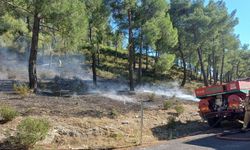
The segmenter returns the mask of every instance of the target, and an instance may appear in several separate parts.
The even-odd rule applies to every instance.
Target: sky
[[[229,12],[231,12],[235,9],[237,9],[236,18],[237,16],[239,20],[239,24],[235,27],[235,33],[239,35],[242,46],[244,44],[250,44],[250,6],[250,0],[223,0],[226,2],[226,6],[227,6]]]

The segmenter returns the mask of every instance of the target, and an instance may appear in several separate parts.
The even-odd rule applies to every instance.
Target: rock
[[[167,122],[166,121],[162,121],[161,125],[162,124],[167,124]]]
[[[64,128],[66,127],[61,126],[57,126],[56,128],[55,126],[56,133],[58,133],[60,135],[64,135],[72,137],[78,137],[82,136],[82,134],[76,130],[74,129]]]
[[[79,133],[77,130],[73,130],[69,132],[68,135],[72,137],[79,137],[83,134]]]

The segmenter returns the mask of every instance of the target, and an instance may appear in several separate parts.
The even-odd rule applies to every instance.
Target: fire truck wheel
[[[207,121],[209,126],[213,128],[216,128],[220,127],[220,119],[216,117],[214,118],[208,118]]]

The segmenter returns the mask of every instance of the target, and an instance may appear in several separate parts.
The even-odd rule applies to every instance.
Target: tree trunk
[[[134,84],[133,77],[133,73],[134,69],[133,71],[134,54],[133,51],[134,53],[133,48],[133,36],[131,22],[131,9],[128,9],[128,18],[129,28],[128,26],[129,34],[129,47],[128,45],[129,51],[128,49],[129,53],[129,57],[128,59],[129,63],[128,61],[129,65],[129,83],[130,91],[134,91]]]
[[[114,61],[116,64],[116,62],[118,55],[118,39],[116,39],[115,44],[115,54]]]
[[[217,74],[218,76],[216,65],[215,51],[214,49],[212,52],[213,69],[213,75],[214,85],[218,84],[217,83],[217,78],[218,80]]]
[[[197,76],[198,72],[197,69],[198,71],[197,67],[198,69],[197,65],[195,65],[194,70],[194,79],[197,80]]]
[[[201,72],[203,76],[204,85],[207,86],[208,86],[208,82],[206,74],[204,67],[204,66],[202,58],[202,50],[200,47],[197,49],[199,61],[200,62]]]
[[[97,56],[98,54],[97,59],[97,65],[100,66],[100,51],[99,44],[97,44]]]
[[[29,62],[29,85],[30,89],[32,89],[35,93],[37,90],[37,76],[36,67],[37,55],[39,35],[40,21],[39,15],[40,14],[36,13],[34,15],[34,20],[32,32],[32,40],[30,53]]]
[[[148,70],[148,63],[149,65],[148,58],[148,47],[146,47],[146,70]]]
[[[135,47],[134,42],[133,42],[132,43],[132,47],[133,53],[132,51],[133,56],[132,60],[133,58],[133,70],[136,70],[136,63],[137,59],[135,53]],[[133,39],[132,39],[132,41],[135,41]]]
[[[211,86],[212,82],[212,75],[211,64],[210,65],[209,74],[210,78],[209,81]],[[211,63],[211,61],[209,62]]]
[[[210,85],[211,83],[211,70],[210,72],[211,68],[211,62],[210,58],[211,60],[211,55],[208,55],[208,60],[207,73],[207,78],[209,82]]]
[[[155,57],[155,64],[158,62],[159,54],[158,50],[157,52],[156,50]]]
[[[94,86],[98,85],[97,84],[96,69],[96,51],[94,49],[94,45],[92,39],[92,28],[90,24],[89,25],[89,39],[91,46],[92,61],[92,67],[93,81]]]
[[[93,79],[93,83],[95,87],[97,84],[96,70],[96,53],[94,52],[92,52],[92,65]]]
[[[222,60],[221,65],[220,79],[220,84],[224,83],[223,82],[223,77],[224,63],[225,49],[223,48]]]
[[[191,63],[189,65],[190,71],[189,78],[190,76],[189,80],[193,80],[193,69]]]
[[[228,82],[232,81],[231,80],[231,76],[232,76],[230,72],[228,72]]]
[[[191,61],[191,55],[189,55],[189,61],[188,59],[189,63],[189,66],[188,64],[189,70],[189,72],[187,72],[187,77],[190,77],[188,78],[189,82],[194,79],[191,77],[193,76],[192,73],[193,71]]]
[[[236,67],[236,73],[237,79],[240,78],[239,69],[240,61],[238,61]]]
[[[139,63],[138,76],[138,80],[139,84],[141,84],[142,70],[142,56],[143,42],[143,34],[141,30],[140,37],[140,46],[139,59]]]
[[[187,76],[186,62],[184,56],[183,52],[181,48],[181,43],[179,43],[179,45],[178,49],[180,53],[181,58],[183,63],[183,78],[180,86],[183,87],[185,85]]]

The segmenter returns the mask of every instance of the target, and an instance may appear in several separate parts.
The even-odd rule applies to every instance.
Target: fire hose
[[[225,140],[240,141],[250,141],[250,137],[232,137],[229,135],[233,135],[241,133],[242,134],[246,134],[244,133],[250,131],[250,129],[248,129],[244,132],[243,132],[240,130],[225,132],[217,134],[216,137],[219,139]]]
[[[239,141],[250,141],[250,137],[233,137],[230,135],[240,134],[244,134],[249,131],[250,131],[250,129],[246,129],[243,133],[242,130],[237,130],[225,132],[219,133],[216,135],[216,138],[223,140]],[[212,128],[213,128],[219,124],[217,123],[220,123],[222,119],[223,121],[223,117],[222,117],[216,121],[213,125]]]
[[[246,129],[243,133],[241,130],[231,131],[220,133],[215,136],[219,139],[225,140],[240,141],[250,141],[250,137],[231,137],[230,135],[240,134],[239,133],[243,134],[249,131],[250,131],[250,129]],[[212,128],[214,127],[219,123],[221,122],[219,121],[223,120],[223,118],[222,116],[212,127]]]

